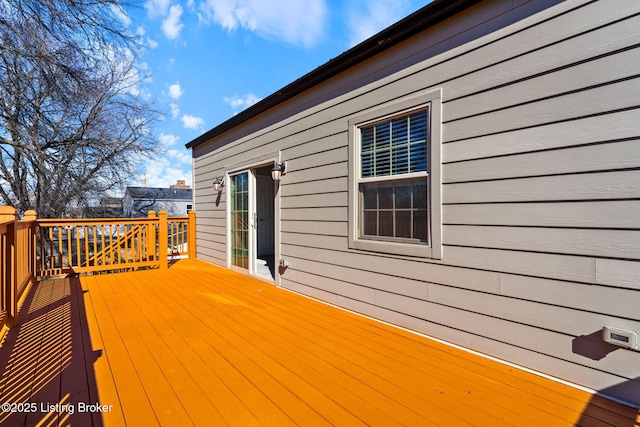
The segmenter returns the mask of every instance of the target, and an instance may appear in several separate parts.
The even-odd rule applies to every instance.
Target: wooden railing
[[[92,248],[86,248],[84,252],[89,254],[89,259],[82,260],[80,256],[81,252],[77,252],[77,264],[83,269],[112,265],[116,259],[120,260],[124,258],[123,254],[131,254],[131,257],[134,262],[146,262],[155,259],[148,249],[151,245],[146,244],[149,238],[146,233],[147,229],[142,225],[138,224],[113,225],[107,225],[103,224],[99,225],[92,224],[83,228],[83,232],[92,232],[93,239],[85,240],[85,246],[89,246],[89,240],[92,244]],[[93,251],[89,253],[87,249],[92,249]],[[119,231],[125,232],[121,235]]]
[[[38,221],[37,235],[39,260],[36,272],[36,276],[48,276],[60,274],[94,272],[107,270],[126,269],[130,270],[145,267],[159,267],[159,260],[156,254],[155,238],[150,241],[146,232],[156,222],[152,219],[90,219],[84,220],[62,219],[43,219]]]
[[[144,268],[166,268],[169,259],[177,255],[194,257],[188,246],[194,251],[195,245],[188,245],[189,231],[193,234],[192,239],[195,240],[195,214],[192,210],[188,216],[180,217],[167,217],[166,212],[161,211],[157,217],[152,210],[147,218],[125,219],[42,219],[37,221],[38,261],[36,276],[49,276],[58,274],[134,270]]]
[[[27,211],[23,220],[17,221],[15,208],[5,206],[0,206],[0,285],[2,294],[0,304],[1,328],[16,324],[19,301],[24,295],[35,278],[36,254],[36,238],[35,211]]]
[[[34,211],[26,211],[23,220],[17,220],[15,208],[0,205],[0,283],[2,294],[0,313],[3,325],[10,326],[15,323],[20,298],[31,283],[38,277],[66,274],[127,271],[152,268],[166,269],[170,260],[180,257],[195,258],[195,212],[190,211],[188,216],[168,217],[164,210],[157,215],[152,210],[147,218],[127,219],[37,219]]]
[[[192,219],[188,216],[178,216],[168,218],[168,243],[170,251],[170,257],[176,258],[189,257],[190,250],[194,249],[193,244],[195,241],[195,227],[190,226]]]

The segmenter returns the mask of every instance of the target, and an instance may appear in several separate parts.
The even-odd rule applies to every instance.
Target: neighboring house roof
[[[401,42],[479,2],[481,0],[436,0],[409,16],[368,39],[321,66],[224,122],[186,144],[186,148],[193,148],[292,98],[299,94]]]
[[[121,218],[123,213],[122,206],[117,207],[111,206],[107,206],[103,205],[99,206],[88,207],[84,209],[84,217],[91,218]]]
[[[100,204],[101,206],[114,205],[122,205],[122,198],[114,197],[105,197],[100,199]]]
[[[192,189],[177,189],[165,188],[143,187],[127,187],[125,194],[126,194],[133,199],[140,200],[192,200]]]

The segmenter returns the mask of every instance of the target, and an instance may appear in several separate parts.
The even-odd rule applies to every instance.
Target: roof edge
[[[194,148],[262,113],[296,96],[328,79],[333,77],[357,64],[378,54],[432,26],[458,13],[481,0],[436,0],[417,11],[320,66],[274,93],[189,142],[185,144],[186,148]]]

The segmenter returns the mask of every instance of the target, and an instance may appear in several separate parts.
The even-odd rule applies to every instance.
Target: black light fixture
[[[278,182],[281,178],[281,176],[285,173],[286,167],[286,163],[284,162],[280,163],[274,162],[274,165],[271,171],[271,175],[273,180]]]
[[[213,188],[215,192],[219,193],[222,189],[224,186],[224,179],[223,177],[219,177],[215,179],[213,183]]]

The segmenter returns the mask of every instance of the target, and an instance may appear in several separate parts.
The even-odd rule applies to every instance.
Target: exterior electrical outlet
[[[637,332],[625,330],[613,327],[607,326],[603,328],[603,339],[607,342],[615,345],[632,349],[637,351],[640,350],[638,339],[638,334]]]

